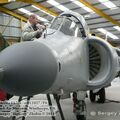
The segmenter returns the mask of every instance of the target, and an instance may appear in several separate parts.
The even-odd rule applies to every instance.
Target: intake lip
[[[15,44],[7,48],[0,53],[0,67],[4,69],[4,77],[0,79],[0,87],[10,93],[15,95],[24,96],[28,96],[38,94],[43,92],[50,88],[54,82],[56,78],[58,70],[58,65],[55,57],[51,50],[44,44],[39,42],[33,41],[29,41],[31,42],[24,42]]]

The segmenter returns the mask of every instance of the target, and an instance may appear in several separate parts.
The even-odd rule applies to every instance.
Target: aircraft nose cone
[[[27,96],[41,93],[47,90],[51,87],[55,80],[57,74],[58,68],[57,62],[53,54],[49,48],[45,45],[42,43],[41,43],[33,41],[29,42],[24,42],[13,45],[7,48],[0,53],[0,69],[1,67],[4,71],[3,75],[0,81],[0,88],[2,88],[12,94],[22,96]]]

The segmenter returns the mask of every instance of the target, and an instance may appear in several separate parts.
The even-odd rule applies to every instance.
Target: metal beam
[[[14,12],[13,12],[6,8],[0,6],[0,11],[10,15],[15,17],[16,18],[24,21],[27,22],[27,18],[24,17]]]
[[[120,22],[119,22],[115,20],[111,17],[100,10],[92,5],[88,2],[84,0],[79,0],[82,4],[83,2],[83,4],[91,9],[96,13],[102,17],[106,19],[110,22],[114,24],[115,25],[120,26]],[[51,10],[50,10],[44,6],[40,4],[39,4],[36,2],[32,0],[17,0],[15,1],[19,1],[27,3],[34,5],[39,8],[45,11],[54,16],[58,16],[60,14],[55,12]]]
[[[89,8],[91,9],[96,13],[102,17],[106,19],[111,22],[111,23],[120,27],[120,22],[119,22],[115,20],[111,17],[103,12],[97,8],[93,6],[93,5],[88,2],[84,0],[79,0],[79,1]]]
[[[15,1],[27,3],[35,6],[48,13],[54,16],[58,16],[59,14],[51,10],[50,10],[46,7],[40,4],[39,4],[36,2],[32,0],[17,0]]]
[[[82,4],[83,2],[83,4],[91,9],[96,13],[102,17],[106,19],[112,23],[118,26],[120,26],[120,22],[119,22],[115,20],[111,17],[103,12],[97,8],[93,6],[93,5],[88,2],[84,0],[79,0]],[[16,0],[16,2],[22,2],[27,3],[33,5],[34,5],[44,11],[45,11],[54,16],[58,16],[60,14],[55,12],[55,11],[50,10],[44,6],[32,0]],[[9,0],[1,0],[1,2],[7,1]]]
[[[8,0],[0,0],[0,4],[7,3],[8,3]]]
[[[15,2],[17,0],[0,0],[0,4],[8,3],[11,2]]]

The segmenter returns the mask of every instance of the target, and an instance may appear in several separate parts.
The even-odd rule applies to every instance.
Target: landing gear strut
[[[105,98],[106,100],[105,93],[105,88],[101,88],[98,92],[94,93],[93,92],[91,89],[89,93],[90,99],[91,102],[95,102],[96,100],[96,96],[98,96],[97,102],[100,103],[105,103]]]
[[[86,116],[87,112],[86,111],[86,107],[85,100],[86,92],[84,92],[84,93],[80,91],[78,92],[74,92],[73,95],[73,104],[74,102],[73,107],[73,112],[75,113],[76,117],[77,120],[86,120]],[[79,95],[79,93],[80,93],[80,94]],[[82,97],[81,95],[82,94]]]

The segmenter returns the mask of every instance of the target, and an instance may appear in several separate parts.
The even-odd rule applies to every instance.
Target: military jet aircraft
[[[41,93],[46,94],[46,93],[59,94],[68,94],[75,91],[74,98],[74,102],[77,100],[76,104],[84,100],[87,90],[91,90],[98,89],[108,86],[115,77],[119,71],[119,57],[117,53],[115,48],[113,47],[107,42],[99,38],[95,37],[89,35],[89,29],[83,17],[79,14],[71,11],[68,11],[61,14],[53,20],[51,25],[47,29],[42,37],[33,41],[28,41],[15,44],[3,50],[0,54],[0,88],[4,89],[9,93],[20,96],[29,96]],[[76,114],[78,120],[82,115],[80,114]]]

